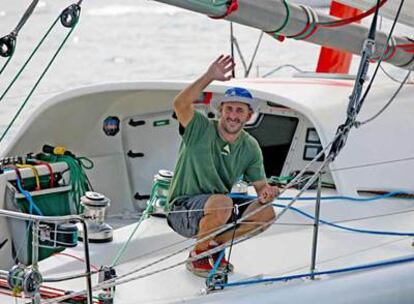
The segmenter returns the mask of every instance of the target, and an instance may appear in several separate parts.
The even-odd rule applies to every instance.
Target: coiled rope
[[[82,209],[80,202],[81,197],[91,187],[84,169],[93,169],[93,162],[89,159],[85,157],[81,157],[75,158],[71,156],[65,155],[41,154],[39,156],[42,161],[49,162],[65,162],[68,166],[70,172],[71,194],[72,201],[75,203],[77,215],[81,213]]]

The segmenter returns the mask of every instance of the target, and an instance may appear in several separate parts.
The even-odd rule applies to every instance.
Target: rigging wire
[[[2,73],[10,62],[14,54],[16,46],[17,41],[17,37],[20,31],[26,23],[31,16],[39,1],[40,0],[33,0],[27,9],[15,28],[7,35],[1,38],[0,39],[0,56],[8,58],[4,65],[0,70],[0,76]]]
[[[414,262],[414,256],[409,256],[402,258],[389,260],[385,260],[378,262],[359,265],[330,270],[293,275],[271,278],[259,279],[234,282],[223,284],[217,284],[218,287],[229,287],[236,286],[249,285],[263,283],[285,282],[291,280],[303,278],[307,278],[313,276],[317,276],[335,274],[346,273],[364,270],[373,269],[381,267],[410,263]]]
[[[355,125],[357,128],[370,122],[374,120],[378,117],[393,103],[400,92],[402,88],[403,88],[410,76],[412,71],[410,69],[396,91],[395,92],[389,101],[375,114],[371,117],[361,122],[357,121],[356,120]]]
[[[280,66],[279,66],[275,68],[267,73],[261,76],[262,78],[266,78],[267,77],[284,68],[290,68],[295,70],[300,73],[305,73],[305,71],[292,64],[285,64]]]
[[[335,256],[330,258],[322,259],[318,259],[318,265],[320,266],[324,264],[339,260],[350,256],[354,256],[356,254],[365,253],[371,250],[383,247],[410,239],[410,237],[401,237],[399,238],[393,238],[392,240],[385,242],[381,243],[378,245],[372,246],[358,250],[353,252]],[[293,269],[290,269],[285,271],[281,274],[279,275],[286,275],[299,271],[303,271],[303,269],[307,269],[309,265],[307,264],[306,264],[302,266],[298,266]]]
[[[413,193],[404,191],[397,191],[366,198],[355,197],[347,196],[324,196],[320,199],[327,201],[336,201],[341,200],[346,201],[361,202],[371,202],[389,198],[395,198],[406,199],[410,200],[414,199],[413,197],[399,197],[406,195],[414,195]],[[193,209],[191,210],[185,210],[169,211],[169,213],[177,213],[200,212],[204,209]],[[230,197],[233,198],[246,198],[253,199],[258,197],[256,196],[242,195],[236,194],[231,194]],[[313,201],[317,198],[313,196],[307,197],[301,197],[296,200],[300,201]],[[142,213],[137,213],[132,214],[133,218],[140,219],[142,216],[149,215],[144,212]],[[279,197],[274,201],[289,201],[293,199],[293,197]],[[218,207],[216,208],[210,209],[214,211],[223,210],[229,210],[235,207]],[[123,218],[124,214],[114,214],[116,215],[107,216],[110,218]],[[245,203],[240,203],[239,206],[245,205]],[[362,219],[366,219],[364,218],[357,218],[354,220]],[[345,221],[351,221],[349,220],[342,220]]]
[[[112,279],[108,280],[96,285],[91,289],[94,291],[99,290],[103,288],[110,288],[119,285],[123,284],[153,275],[175,268],[184,264],[207,256],[218,252],[229,246],[229,242],[227,242],[203,253],[201,253],[195,256],[165,267],[136,276],[124,279],[125,277],[146,269],[170,258],[191,248],[193,245],[184,248],[148,264],[142,267],[129,272],[125,274]],[[260,226],[250,231],[250,234],[244,236],[234,241],[234,245],[248,239],[255,235],[262,227]],[[62,301],[71,297],[85,294],[87,290],[81,290],[81,291],[72,293],[69,295],[64,296],[54,299],[56,301]],[[215,235],[218,233],[213,233],[198,241],[200,242],[205,241],[207,237],[211,238],[211,235]],[[46,301],[42,304],[51,303],[55,303],[52,301]],[[225,226],[226,230],[232,226],[231,224]],[[263,206],[269,206],[268,204]],[[219,231],[220,234],[223,231]]]
[[[245,72],[245,77],[248,77],[252,68],[254,60],[255,60],[260,46],[261,46],[261,44],[264,32],[262,30],[261,32],[258,41],[255,48],[254,52],[250,61],[250,63],[246,71]]]
[[[177,267],[185,263],[186,263],[187,259],[183,261],[179,262],[166,267],[165,267],[152,271],[126,279],[121,280],[126,276],[124,274],[116,279],[112,279],[104,282],[93,287],[93,290],[97,290],[123,284],[143,278],[163,272]],[[83,295],[86,291],[80,291],[71,294],[70,296],[65,296],[55,299],[61,301],[67,299],[71,296]],[[145,269],[156,264],[152,263],[148,265],[142,267],[135,272]],[[191,260],[200,258],[201,253],[200,255],[190,259]],[[239,243],[240,241],[239,239],[234,243]],[[218,252],[218,250],[213,250],[211,251]],[[256,232],[256,229],[252,231]],[[247,238],[243,238],[244,241]],[[50,302],[44,302],[47,303],[52,303]]]
[[[339,168],[330,170],[331,172],[340,171],[350,170],[363,168],[368,167],[395,163],[409,161],[414,160],[414,157],[406,157],[408,158],[404,158],[393,160],[383,161],[379,162],[369,163],[352,166]]]
[[[144,266],[139,269],[137,269],[131,273],[125,274],[121,276],[116,279],[109,280],[97,285],[92,289],[96,291],[103,288],[108,288],[116,285],[120,285],[152,275],[177,267],[185,263],[186,261],[185,259],[184,261],[159,269],[149,272],[127,279],[123,279],[125,277],[154,265],[158,263],[156,262],[149,265]],[[75,296],[82,295],[87,291],[82,291],[76,292],[69,295],[63,296],[54,300],[56,301],[61,301],[69,298]],[[177,244],[173,244],[169,245],[163,247],[162,249],[169,248]],[[141,256],[146,256],[151,255],[152,251],[143,255]],[[178,242],[180,243],[187,242],[190,240],[186,239],[186,240]],[[198,256],[193,259],[201,258]],[[189,249],[186,248],[180,252]],[[44,302],[46,303],[52,303],[51,302]],[[167,256],[163,261],[167,259]],[[240,242],[238,240],[236,243]]]
[[[116,278],[108,280],[93,288],[94,290],[113,286],[129,282],[129,281],[155,274],[163,271],[177,267],[189,261],[196,260],[220,251],[228,247],[230,242],[226,242],[214,248],[183,261],[175,264],[174,265],[127,279],[121,280],[123,278],[146,269],[152,266],[162,262],[174,256],[191,248],[194,244],[192,244],[156,260],[144,266],[137,269],[134,269]],[[342,133],[341,131],[335,135],[334,139],[311,160],[302,170],[286,187],[289,187],[302,177],[305,172],[316,162]],[[277,216],[276,220],[280,219],[284,213],[288,210],[287,208],[293,205],[300,196],[313,184],[316,174],[304,185],[302,189],[294,198]],[[233,227],[234,223],[230,223],[225,225],[204,237],[194,242],[196,244],[208,240],[217,235]],[[233,242],[236,244],[249,239],[262,229],[262,226],[258,226],[236,240]],[[243,221],[247,218],[259,212],[271,204],[267,203],[243,216],[235,222],[237,224]],[[318,172],[323,169],[329,159],[328,157],[316,172]],[[86,291],[81,291],[77,293],[71,295],[83,294]],[[271,224],[275,221],[271,220],[268,224]]]
[[[186,250],[190,249],[192,245],[176,251],[145,266],[125,274],[122,277],[138,272],[154,265],[172,257]],[[294,183],[302,177],[303,173],[307,171],[310,166],[314,164],[319,157],[327,150],[340,133],[335,136],[334,140],[323,149],[313,160],[309,162],[301,172],[286,186],[288,187]],[[234,223],[230,223],[225,225],[206,236],[196,241],[195,244],[208,240],[217,235],[233,227]],[[195,260],[219,251],[229,246],[229,242],[226,242],[212,249],[198,255],[189,260]],[[289,204],[278,215],[276,220],[280,219],[282,215],[286,212],[287,208],[295,203],[297,199],[313,182],[312,177],[303,188]],[[238,219],[235,224],[237,224],[243,221],[247,218],[255,214],[268,207],[270,203],[264,204],[260,207],[252,211]],[[259,226],[252,230],[247,234],[239,238],[235,243],[241,242],[253,236],[258,231],[263,227]],[[174,266],[175,267],[185,263],[185,261]],[[324,162],[320,169],[324,166]],[[121,277],[118,277],[119,280]]]
[[[11,33],[13,36],[17,37],[20,31],[26,23],[33,13],[35,9],[38,4],[39,0],[33,0],[31,4],[30,4],[28,8],[25,12],[23,16],[15,28]]]
[[[151,266],[155,264],[152,263],[146,266],[144,267],[146,268]],[[156,273],[154,272],[150,272],[152,273],[145,274],[143,275],[148,275]],[[311,184],[312,180],[311,179],[308,183],[307,185],[309,186],[308,184]],[[287,205],[284,210],[290,206],[288,205]],[[170,267],[167,269],[172,269],[170,268],[175,266],[174,265]],[[114,283],[108,282],[106,283],[111,284],[113,284]],[[159,270],[155,272],[157,273],[162,270]],[[155,262],[157,263],[161,261],[159,260]],[[163,259],[163,260],[168,258],[168,256]],[[136,270],[137,271],[141,270],[144,268],[140,268],[142,269]],[[134,277],[136,278],[141,277],[143,276],[137,276],[139,277]],[[322,166],[319,168],[321,169],[324,167]],[[343,132],[337,132],[340,134]],[[120,281],[119,281],[118,284],[122,282]],[[197,257],[195,258],[199,258],[201,257]],[[306,184],[305,187],[303,188],[306,188]],[[181,265],[181,264],[182,263],[178,264]],[[247,238],[242,238],[245,239]],[[218,249],[220,248],[215,248]],[[122,281],[125,282],[127,281]],[[199,241],[201,241],[200,239]],[[206,254],[208,254],[207,252]],[[132,279],[134,279],[133,277]],[[292,203],[293,205],[293,202]],[[125,278],[125,275],[124,276]]]
[[[378,60],[377,65],[372,76],[368,85],[360,101],[361,103],[364,102],[370,91],[373,83],[375,79],[380,67],[383,60],[387,52],[387,48],[385,48],[382,54]],[[396,16],[394,19],[392,26],[390,30],[387,38],[386,43],[388,46],[392,36],[392,35],[394,31],[403,7],[405,0],[401,0]]]
[[[404,80],[400,80],[391,75],[381,64],[380,70],[381,68],[381,70],[388,78],[397,83],[401,84],[403,81]],[[408,81],[407,82],[408,84]]]
[[[319,223],[339,229],[357,233],[376,235],[397,236],[409,236],[413,237],[414,233],[412,232],[387,231],[374,230],[360,229],[341,225],[331,222],[325,220],[319,219]],[[289,209],[307,218],[315,220],[315,217],[295,207],[289,207]],[[278,204],[273,204],[273,206],[280,208],[285,208],[286,205]]]
[[[364,220],[369,219],[374,219],[396,215],[403,214],[407,214],[413,212],[414,212],[414,209],[408,209],[406,210],[398,211],[390,213],[380,214],[361,217],[355,218],[345,219],[334,221],[331,222],[335,224],[343,223],[347,223]],[[187,239],[177,242],[161,247],[152,251],[136,257],[136,259],[140,259],[149,256],[153,255],[154,253],[158,253],[164,250],[181,244],[190,241]],[[308,226],[312,226],[315,224],[311,223],[309,224],[299,223],[273,223],[273,225],[293,225]],[[213,229],[212,228],[211,230],[207,232],[213,231]],[[245,224],[249,224],[247,223],[242,223]]]
[[[235,39],[234,35],[233,22],[230,22],[230,46],[231,56],[233,59],[234,61],[234,39]],[[235,73],[235,66],[233,66],[232,71],[232,78],[235,78],[236,74]]]
[[[360,63],[358,69],[357,75],[352,92],[349,98],[349,100],[346,119],[344,123],[338,126],[336,133],[341,135],[337,137],[330,150],[327,158],[330,162],[334,161],[347,142],[347,139],[351,130],[355,126],[355,121],[363,105],[363,100],[361,96],[366,79],[369,67],[369,60],[374,52],[378,17],[380,0],[377,0],[377,8],[369,29],[367,38],[365,39],[362,50]]]
[[[193,245],[188,246],[158,259],[155,261],[137,269],[128,272],[114,279],[105,282],[100,286],[110,286],[122,284],[137,279],[158,273],[170,269],[177,267],[183,264],[187,261],[191,261],[202,258],[209,255],[220,251],[229,246],[229,241],[214,248],[189,259],[183,261],[175,264],[174,265],[140,275],[128,279],[120,280],[123,278],[146,269],[170,258],[191,248]],[[233,226],[233,224],[226,224],[221,228],[216,230],[212,233],[196,241],[195,244],[205,241],[227,230]],[[262,226],[258,226],[247,234],[242,236],[233,242],[237,244],[250,238],[263,228]],[[287,205],[278,215],[277,219],[280,219],[283,214],[287,209],[287,207],[291,206],[296,200],[310,185],[313,181],[311,179],[304,187],[294,200]],[[262,206],[246,214],[236,221],[237,224],[243,221],[247,218],[269,206],[269,204],[263,204]],[[300,178],[302,174],[298,174],[294,180]],[[313,161],[314,162],[321,155],[317,155]],[[303,169],[306,171],[310,163]],[[266,223],[268,224],[272,224],[273,220]],[[323,149],[320,153],[324,153]]]
[[[233,44],[236,48],[238,54],[242,63],[245,73],[246,74],[247,69],[247,65],[244,57],[239,44],[237,39],[233,36],[234,37],[233,40]]]
[[[5,130],[2,134],[0,138],[0,142],[2,141],[12,126],[31,97],[41,81],[62,49],[65,44],[77,25],[79,20],[81,7],[77,4],[73,4],[68,7],[57,17],[52,25],[48,30],[24,64],[3,93],[0,97],[0,103],[7,93],[21,74],[27,65],[31,60],[46,38],[55,26],[59,20],[66,27],[70,28],[70,30],[67,34],[62,42],[41,74],[33,87],[8,125]],[[81,3],[82,1],[77,2]]]
[[[233,59],[234,57],[234,47],[235,47],[242,63],[244,70],[244,77],[247,78],[250,74],[252,67],[257,55],[259,49],[261,45],[262,40],[264,33],[262,30],[260,34],[253,53],[249,63],[248,66],[242,51],[237,39],[234,35],[233,28],[233,23],[231,22],[230,32],[231,40],[231,54]],[[234,78],[235,76],[234,67],[232,76]]]
[[[12,53],[8,58],[3,66],[0,71],[0,75],[1,75],[8,65],[12,58],[14,53],[14,49],[12,52]],[[0,47],[1,49],[1,44]]]

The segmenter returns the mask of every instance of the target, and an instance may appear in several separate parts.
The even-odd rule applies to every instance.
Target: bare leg
[[[221,244],[231,240],[233,236],[236,239],[261,226],[261,230],[258,230],[256,234],[260,233],[267,229],[275,219],[275,213],[273,208],[270,204],[269,206],[249,217],[245,221],[241,222],[235,233],[231,230],[219,235],[214,238],[215,241]],[[263,205],[258,202],[254,202],[245,209],[244,215],[245,215],[263,206]]]
[[[226,224],[230,217],[232,213],[233,202],[228,196],[222,195],[211,195],[207,201],[204,207],[204,217],[200,220],[199,225],[199,231],[197,235],[197,239],[200,239],[220,228],[222,225]],[[208,249],[209,240],[207,240],[196,244],[195,249],[200,251],[204,251]]]

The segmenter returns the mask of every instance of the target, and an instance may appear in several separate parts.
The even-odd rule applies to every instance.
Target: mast
[[[304,31],[319,22],[335,22],[337,18],[315,12],[312,8],[301,5],[291,4],[284,0],[262,0],[258,1],[246,0],[234,0],[230,1],[220,0],[195,0],[191,1],[183,0],[154,0],[156,1],[176,6],[210,16],[214,18],[221,18],[241,24],[259,29],[269,33],[278,32],[274,36],[277,38],[281,36],[290,37],[294,37],[298,40],[303,40],[316,44],[338,49],[355,54],[359,56],[369,30],[367,27],[354,23],[335,28],[329,27],[318,27],[317,30],[310,34]],[[376,48],[372,58],[380,58],[384,51],[386,54],[383,59],[385,61],[401,68],[410,70],[414,69],[414,53],[406,51],[397,45],[413,45],[412,41],[404,37],[393,36],[387,46],[387,34],[383,32],[379,31],[376,37]],[[235,10],[228,11],[229,5]]]

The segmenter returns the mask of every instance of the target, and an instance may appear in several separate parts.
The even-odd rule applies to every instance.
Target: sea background
[[[156,2],[144,0],[84,0],[79,24],[16,122],[16,127],[24,123],[37,107],[52,96],[71,89],[96,84],[130,81],[149,80],[171,80],[194,79],[204,71],[210,62],[223,53],[227,55],[230,51],[230,23],[222,20],[213,20],[205,16]],[[41,0],[33,15],[19,33],[15,55],[9,65],[0,77],[0,96],[41,38],[63,9],[75,1],[62,0]],[[315,71],[320,47],[312,44],[291,40],[281,43],[264,34],[250,77],[262,76],[276,67],[291,63],[302,70]],[[14,86],[0,103],[0,133],[7,126],[68,31],[59,23]],[[7,35],[16,25],[31,1],[27,0],[0,0],[0,37]],[[256,46],[260,34],[258,30],[239,25],[234,25],[234,33],[247,62],[249,62]],[[242,77],[244,72],[240,59],[236,54],[236,77]],[[289,67],[276,73],[273,77],[290,75],[297,72]],[[396,77],[401,77],[403,72],[385,64],[388,71]],[[13,128],[1,146],[11,139],[17,128]],[[384,21],[382,26],[385,31],[390,25],[390,21]],[[356,71],[359,60],[354,60],[352,72]],[[0,56],[0,69],[6,60]],[[406,30],[401,26],[400,32]]]

